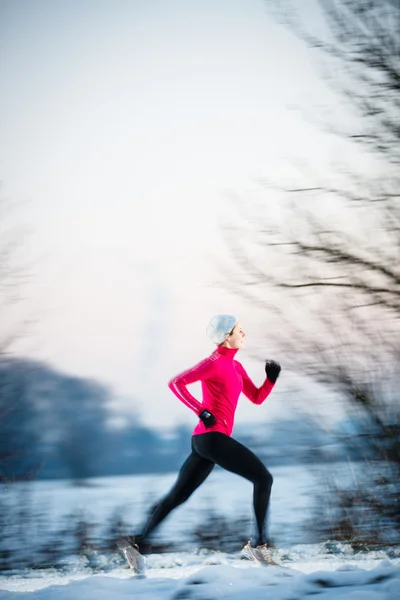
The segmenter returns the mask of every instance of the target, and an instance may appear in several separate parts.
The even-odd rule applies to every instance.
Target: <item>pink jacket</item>
[[[169,383],[169,387],[181,401],[198,415],[205,409],[209,410],[217,420],[216,425],[207,429],[201,420],[194,430],[193,435],[209,432],[220,432],[230,436],[234,425],[234,417],[240,393],[242,392],[255,404],[261,404],[267,397],[275,385],[266,379],[261,387],[257,388],[247,374],[241,363],[234,359],[237,349],[231,349],[224,346],[219,346],[212,354],[192,368],[173,378]],[[201,380],[203,401],[199,402],[187,389],[187,385]]]

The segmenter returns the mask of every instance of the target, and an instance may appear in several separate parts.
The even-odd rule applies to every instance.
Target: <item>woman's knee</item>
[[[259,479],[258,483],[265,489],[270,490],[272,486],[273,482],[273,478],[271,474],[266,467],[262,467],[264,468],[261,470]]]

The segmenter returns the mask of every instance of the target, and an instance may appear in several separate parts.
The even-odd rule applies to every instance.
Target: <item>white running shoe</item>
[[[242,551],[245,556],[251,560],[253,560],[259,564],[267,566],[273,565],[276,566],[280,566],[273,558],[270,550],[267,546],[267,544],[260,545],[252,548],[250,541],[244,546]]]
[[[118,546],[120,550],[127,562],[130,567],[138,577],[145,577],[145,559],[143,555],[139,553],[137,546],[136,547],[132,545],[126,540],[122,538],[118,542]]]

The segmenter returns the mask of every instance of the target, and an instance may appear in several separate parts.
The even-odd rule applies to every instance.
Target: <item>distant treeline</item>
[[[190,430],[180,426],[169,436],[163,436],[142,424],[138,416],[127,417],[125,425],[119,428],[109,426],[112,415],[110,408],[112,397],[109,389],[95,381],[61,373],[44,364],[28,360],[2,359],[0,363],[0,479],[4,481],[38,478],[69,478],[78,479],[96,476],[159,472],[177,468],[182,458],[190,449]]]

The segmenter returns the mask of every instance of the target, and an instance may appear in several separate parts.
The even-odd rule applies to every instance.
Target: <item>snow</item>
[[[349,600],[397,600],[400,596],[400,559],[377,561],[372,568],[362,568],[354,564],[345,563],[332,569],[333,565],[326,562],[325,568],[321,568],[321,559],[311,562],[293,562],[289,567],[261,566],[235,556],[218,553],[206,553],[202,555],[184,554],[154,555],[148,558],[146,578],[136,578],[128,568],[116,569],[109,573],[84,576],[82,573],[66,577],[51,575],[21,579],[2,581],[0,600],[16,600],[21,597],[37,600],[73,600],[77,599],[92,600],[132,597],[136,600],[157,600],[161,598],[179,600],[189,599],[208,600],[223,598],[238,600],[249,598],[256,600],[271,598],[275,600],[292,600],[306,598],[316,594],[320,600],[345,598]]]

